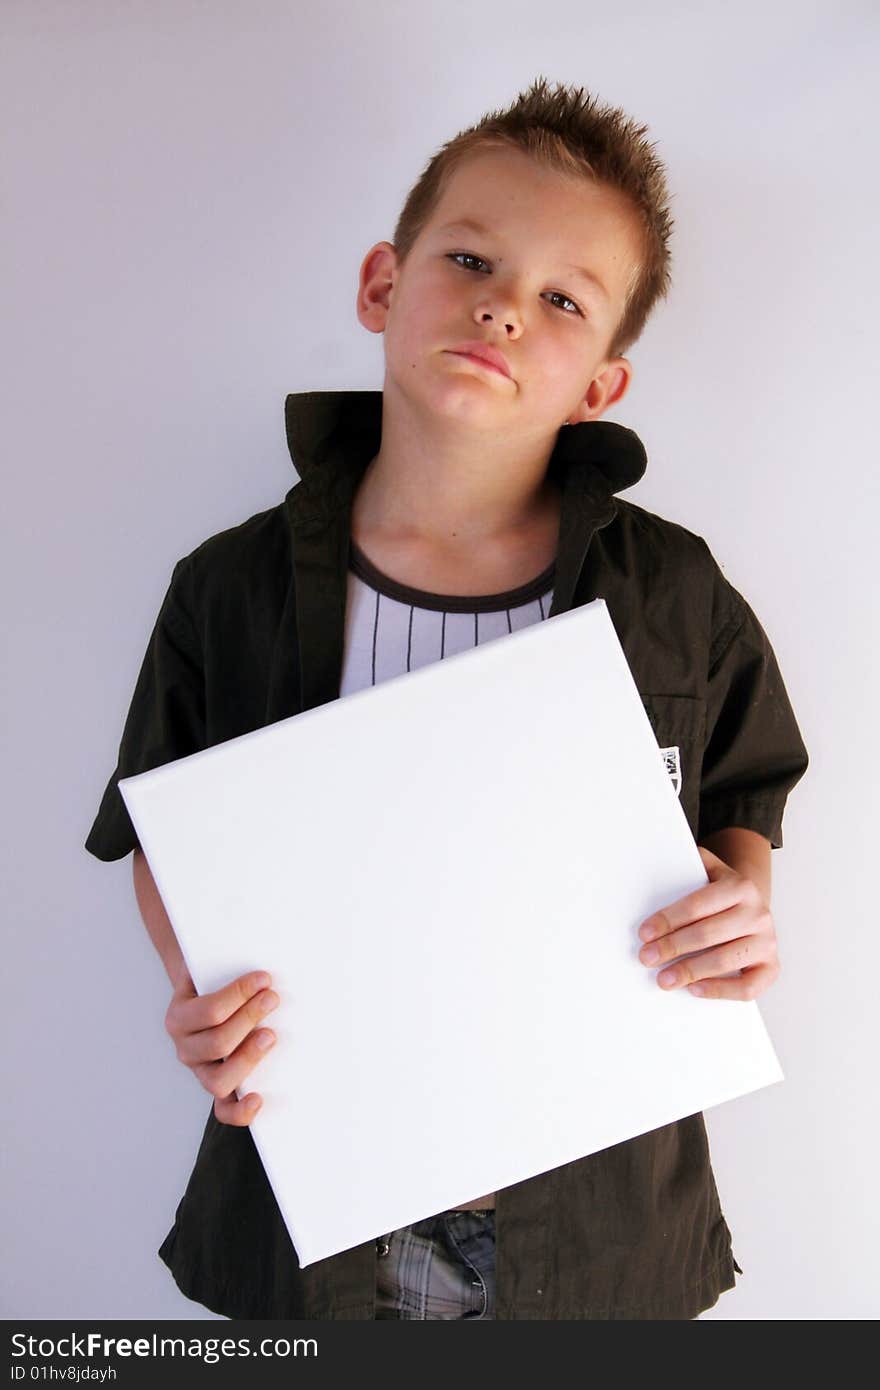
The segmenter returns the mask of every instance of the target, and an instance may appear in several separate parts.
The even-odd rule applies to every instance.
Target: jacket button
[[[378,1256],[383,1257],[388,1255],[390,1250],[390,1245],[388,1241],[384,1239],[377,1239],[376,1246]]]
[[[542,1291],[543,1292],[541,1288],[536,1288],[538,1289],[536,1291],[537,1295],[542,1295]]]

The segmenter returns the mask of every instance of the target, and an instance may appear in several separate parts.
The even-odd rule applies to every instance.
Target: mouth
[[[449,350],[452,354],[466,359],[485,369],[496,373],[510,379],[511,375],[504,358],[500,351],[492,349],[488,351],[469,351],[467,347],[456,350]]]
[[[484,359],[473,354],[453,352],[452,354],[463,358],[469,361],[491,373],[507,377],[507,374],[500,368]]]

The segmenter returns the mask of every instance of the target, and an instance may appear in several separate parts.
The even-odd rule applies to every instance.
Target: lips
[[[501,351],[480,340],[475,340],[462,343],[457,348],[449,350],[455,354],[477,359],[483,364],[495,369],[509,378],[511,374],[507,360]]]

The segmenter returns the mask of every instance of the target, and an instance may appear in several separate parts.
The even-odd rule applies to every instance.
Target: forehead
[[[635,210],[626,195],[612,186],[579,174],[565,173],[541,164],[521,149],[477,149],[468,155],[446,176],[431,222],[469,221],[491,231],[519,221],[552,229],[554,225],[587,227],[602,221],[635,224]]]

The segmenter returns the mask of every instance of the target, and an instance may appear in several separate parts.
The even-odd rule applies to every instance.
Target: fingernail
[[[274,1041],[274,1036],[269,1030],[263,1030],[258,1033],[256,1038],[257,1046],[262,1050],[268,1049]]]
[[[643,961],[648,964],[652,964],[658,960],[660,955],[659,948],[652,946],[643,950],[642,955]]]

